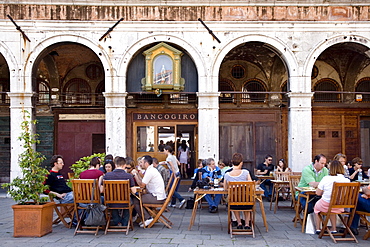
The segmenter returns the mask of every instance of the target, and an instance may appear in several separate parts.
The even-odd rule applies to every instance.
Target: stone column
[[[311,92],[291,92],[287,95],[290,97],[290,101],[288,119],[288,141],[289,165],[293,170],[298,172],[302,171],[303,167],[307,165],[311,162],[312,158],[312,123],[311,100],[313,93]]]
[[[19,92],[7,92],[10,99],[10,129],[11,131],[10,135],[11,141],[11,153],[10,176],[10,181],[13,181],[13,179],[21,175],[21,170],[18,163],[19,156],[24,150],[23,146],[23,142],[18,139],[22,133],[21,124],[24,120],[23,115],[24,117],[24,111],[28,111],[32,117],[32,99],[33,93]]]
[[[127,93],[104,93],[106,105],[105,110],[106,145],[106,154],[112,154],[114,157],[118,155],[124,157],[126,156],[126,102]]]
[[[198,157],[202,159],[209,158],[214,158],[217,163],[219,156],[219,98],[220,92],[197,92],[198,98]]]

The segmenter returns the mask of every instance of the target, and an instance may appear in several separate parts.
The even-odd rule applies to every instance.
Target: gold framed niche
[[[184,54],[180,51],[163,42],[162,42],[143,52],[144,57],[145,55],[146,67],[146,77],[141,80],[143,91],[149,91],[158,89],[165,90],[181,91],[184,89],[185,81],[181,76],[181,56]]]

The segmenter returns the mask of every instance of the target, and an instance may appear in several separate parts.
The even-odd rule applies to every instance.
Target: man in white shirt
[[[142,180],[137,178],[138,174],[133,174],[134,178],[137,183],[141,188],[146,189],[147,193],[143,193],[141,197],[143,203],[157,204],[161,204],[165,201],[166,197],[165,188],[164,182],[161,175],[158,171],[153,165],[152,162],[153,160],[151,156],[147,155],[142,157],[141,168],[145,170],[144,176]],[[144,221],[145,226],[149,225],[153,220],[149,213],[144,209]],[[142,214],[139,200],[136,198],[134,198],[134,206],[137,213],[141,216]],[[142,223],[140,226],[143,227]]]

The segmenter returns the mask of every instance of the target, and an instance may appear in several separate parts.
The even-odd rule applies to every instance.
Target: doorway
[[[150,122],[136,122],[133,127],[134,139],[134,155],[135,160],[140,157],[147,155],[157,158],[159,162],[166,160],[166,156],[164,153],[164,147],[167,145],[171,145],[177,158],[178,156],[178,150],[182,141],[184,140],[189,148],[189,162],[187,168],[187,174],[190,178],[192,176],[197,158],[197,125],[193,123],[183,123],[179,124],[174,122],[170,123]]]

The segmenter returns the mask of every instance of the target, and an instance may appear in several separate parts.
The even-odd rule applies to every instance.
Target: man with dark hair
[[[122,157],[117,157],[116,160],[116,167],[113,171],[106,174],[103,179],[106,180],[129,180],[131,190],[134,194],[136,191],[135,184],[133,176],[125,171],[126,165],[126,160]],[[116,210],[112,210],[112,215],[113,225],[118,226],[116,225],[122,224],[120,225],[125,226],[128,224],[129,216],[129,210],[122,210],[114,209]],[[121,205],[117,205],[118,208]]]
[[[265,161],[257,166],[257,170],[256,173],[258,175],[264,175],[268,176],[270,173],[274,171],[274,166],[272,163],[272,156],[268,154],[268,155],[265,156]],[[265,179],[260,185],[260,186],[264,191],[264,193],[265,199],[266,197],[269,202],[271,200],[273,185],[270,179]],[[268,190],[267,188],[266,186],[268,186]]]
[[[100,158],[98,157],[93,157],[91,161],[90,160],[89,168],[86,170],[80,173],[79,177],[81,178],[79,179],[100,179],[104,174],[103,172],[99,170],[99,168],[101,164]]]
[[[325,166],[327,160],[325,156],[323,154],[319,154],[314,157],[313,163],[304,167],[302,173],[300,181],[298,185],[298,187],[312,187],[316,188],[323,177],[328,176],[328,170]],[[321,198],[317,197],[313,200],[310,200],[315,196],[311,196],[312,198],[310,198],[308,206],[308,213],[312,213],[315,203]],[[303,208],[305,207],[306,203],[306,199],[302,197],[301,198],[300,202]],[[298,191],[296,195],[297,197],[298,195]]]
[[[135,180],[142,189],[146,188],[147,193],[143,194],[141,198],[142,203],[159,204],[165,203],[166,196],[164,182],[161,175],[156,168],[152,164],[153,160],[151,156],[147,155],[142,157],[141,168],[145,170],[144,176],[142,180],[138,179],[137,176],[138,176],[137,171],[134,175]],[[144,208],[144,223],[147,227],[153,220],[149,213]],[[138,213],[141,217],[142,213],[139,200],[136,198],[134,198],[134,206],[137,213]],[[140,228],[144,226],[143,224],[140,224]]]
[[[52,168],[50,171],[50,173],[44,183],[44,184],[49,186],[49,189],[44,192],[47,194],[51,194],[55,196],[59,201],[59,202],[63,204],[66,203],[73,203],[74,199],[72,190],[66,183],[63,176],[60,172],[62,169],[64,165],[63,157],[60,155],[54,155],[51,159],[51,164]]]
[[[210,179],[208,180],[213,181],[216,179],[220,179],[222,178],[222,174],[220,168],[216,166],[215,162],[213,158],[210,158],[206,159],[206,165],[203,169],[205,170],[202,174],[202,178],[205,179]],[[204,197],[205,199],[209,205],[209,212],[212,213],[217,213],[218,211],[218,206],[221,202],[222,196],[221,194],[215,194],[213,198],[211,194],[206,194]]]

